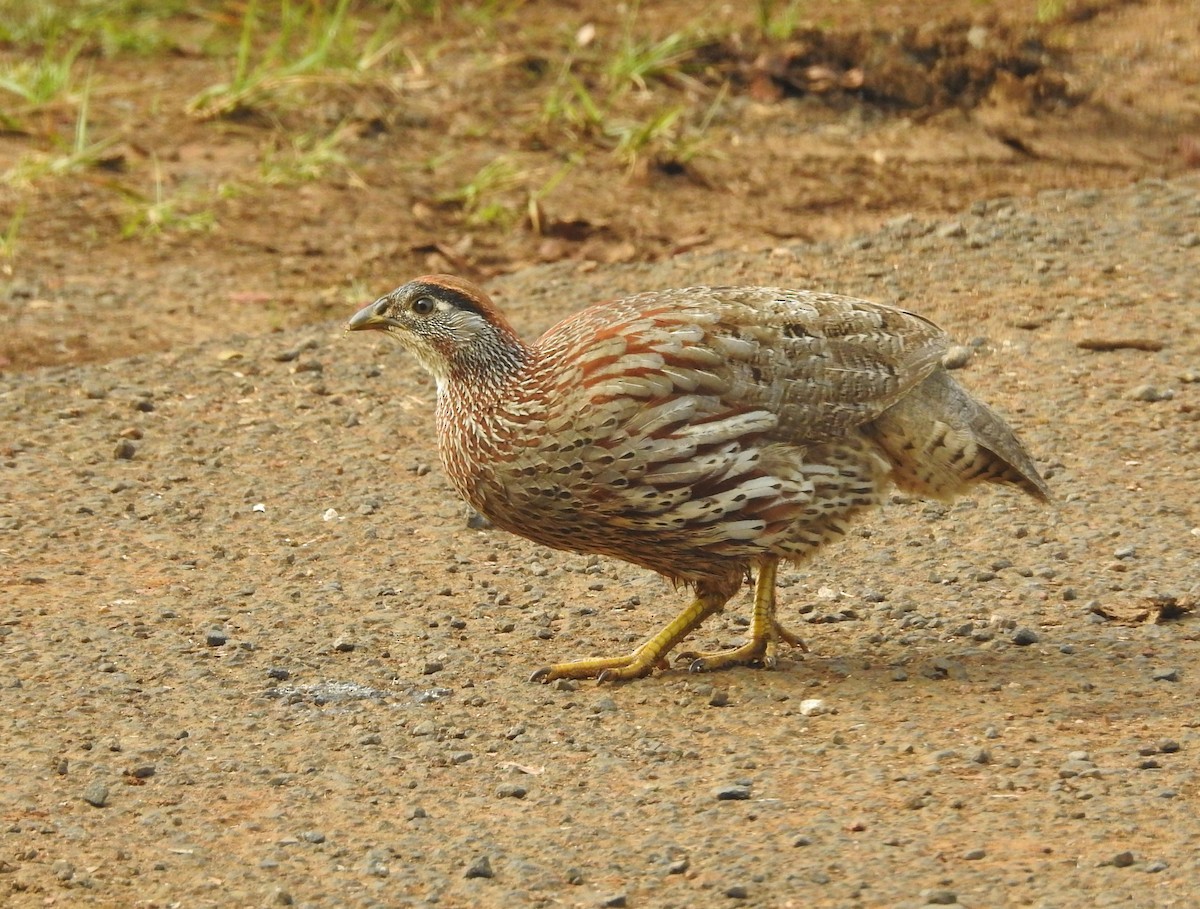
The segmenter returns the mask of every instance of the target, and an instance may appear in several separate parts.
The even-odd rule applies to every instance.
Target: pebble
[[[495,793],[498,798],[506,798],[523,799],[527,794],[527,790],[524,786],[514,783],[503,783],[496,787]]]
[[[969,363],[974,352],[971,347],[964,345],[951,345],[943,355],[941,361],[944,368],[948,370],[955,370],[963,368]]]
[[[714,797],[718,800],[748,800],[751,796],[751,786],[743,784],[735,784],[718,787],[714,790]]]
[[[1180,675],[1180,670],[1176,667],[1166,667],[1155,669],[1151,674],[1151,678],[1155,681],[1159,681],[1178,682]]]
[[[815,698],[801,700],[799,707],[799,712],[804,716],[817,716],[827,714],[831,712],[831,710],[822,699]]]
[[[1170,389],[1160,389],[1152,384],[1143,384],[1128,390],[1124,396],[1127,400],[1152,403],[1174,399],[1174,391]]]
[[[622,909],[628,905],[628,900],[625,893],[618,893],[602,898],[598,905],[606,909]]]
[[[494,877],[494,872],[491,865],[489,857],[485,854],[478,857],[467,868],[464,873],[465,879],[473,879],[477,878],[490,879]]]
[[[958,898],[956,892],[948,889],[930,889],[921,891],[921,898],[929,905],[953,905],[958,903]]]
[[[714,689],[711,694],[708,702],[709,706],[718,707],[723,707],[728,706],[729,702],[728,692],[723,689]]]
[[[739,884],[735,884],[726,888],[724,892],[725,896],[732,899],[746,899],[749,895],[748,889],[745,885]]]
[[[206,632],[205,642],[208,647],[220,647],[225,645],[228,641],[228,635],[225,631],[218,629],[213,629]]]
[[[1039,635],[1031,629],[1026,627],[1021,627],[1016,630],[1011,637],[1012,643],[1018,646],[1028,646],[1037,643],[1040,639]]]
[[[117,460],[131,460],[136,456],[138,449],[135,443],[129,439],[120,439],[114,448],[113,457]]]
[[[109,788],[103,781],[97,780],[89,784],[84,791],[82,795],[83,800],[94,807],[99,808],[105,807],[108,801],[109,795]]]
[[[1135,857],[1131,851],[1128,850],[1117,853],[1106,863],[1118,868],[1124,868],[1132,866],[1135,862]]]

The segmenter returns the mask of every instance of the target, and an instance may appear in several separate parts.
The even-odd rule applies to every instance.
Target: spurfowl
[[[852,516],[878,505],[890,486],[946,501],[982,481],[1010,484],[1043,501],[1050,493],[1026,451],[1000,416],[972,398],[940,365],[948,340],[936,325],[916,314],[839,295],[764,287],[697,287],[651,292],[593,306],[558,323],[533,344],[522,341],[482,289],[454,277],[432,274],[407,283],[354,314],[346,328],[385,330],[416,356],[437,382],[436,420],[442,463],[455,488],[472,506],[502,528],[555,549],[607,555],[651,569],[694,592],[692,604],[629,655],[559,663],[536,671],[533,679],[580,678],[631,679],[665,665],[667,653],[733,596],[755,568],[757,577],[749,641],[729,651],[682,654],[694,672],[737,665],[774,665],[779,642],[804,645],[776,620],[775,577],[779,560],[799,561],[844,533]]]

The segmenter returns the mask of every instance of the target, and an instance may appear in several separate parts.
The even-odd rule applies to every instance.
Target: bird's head
[[[455,376],[477,380],[491,373],[497,374],[520,364],[525,349],[516,334],[483,291],[469,282],[446,275],[427,275],[409,282],[358,311],[346,324],[347,331],[375,329],[387,332],[409,350],[436,379],[440,389]]]

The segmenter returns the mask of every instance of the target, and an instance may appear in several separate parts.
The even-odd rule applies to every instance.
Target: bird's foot
[[[780,642],[807,652],[807,646],[800,637],[777,622],[772,621],[766,634],[753,635],[746,643],[731,649],[709,652],[683,652],[676,657],[677,662],[686,662],[689,672],[705,672],[741,666],[761,666],[767,669],[775,669],[778,661],[778,646]]]
[[[667,668],[666,660],[660,656],[653,658],[644,645],[625,657],[593,658],[559,663],[536,670],[530,677],[530,681],[547,683],[559,679],[595,679],[601,682],[611,682],[631,680],[649,675],[655,668]]]

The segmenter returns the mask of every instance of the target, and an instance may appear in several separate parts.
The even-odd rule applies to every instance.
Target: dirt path
[[[597,271],[563,264],[516,274],[493,286],[523,328],[540,328],[591,296],[689,281],[746,280],[812,285],[902,302],[934,317],[976,350],[963,380],[1013,419],[1046,471],[1059,501],[1044,511],[1002,492],[947,508],[899,500],[816,566],[784,573],[783,612],[804,618],[812,653],[774,673],[742,670],[698,678],[676,671],[623,687],[527,684],[528,670],[555,659],[625,649],[676,607],[676,593],[631,567],[538,549],[501,533],[470,530],[435,461],[429,380],[395,348],[341,335],[336,324],[234,339],[106,364],[7,377],[0,392],[5,427],[2,576],[9,602],[0,640],[1,882],[10,905],[676,906],[1189,905],[1200,873],[1196,777],[1197,635],[1193,616],[1156,623],[1162,607],[1195,604],[1200,534],[1194,479],[1200,469],[1200,307],[1197,303],[1199,188],[1195,180],[979,204],[949,220],[909,219],[847,241]],[[703,630],[702,647],[739,638],[737,610]],[[1087,342],[1133,340],[1163,349],[1093,352]]]

